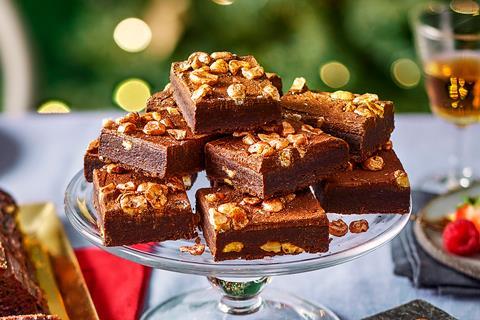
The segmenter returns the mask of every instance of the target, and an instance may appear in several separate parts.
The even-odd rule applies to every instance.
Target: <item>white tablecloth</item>
[[[32,115],[16,118],[0,116],[0,186],[10,191],[20,202],[47,201],[55,202],[71,239],[75,247],[87,245],[65,220],[63,209],[63,193],[71,177],[82,168],[82,157],[88,142],[97,136],[100,128],[100,120],[109,115],[104,113],[76,113],[75,114],[48,116]],[[272,285],[289,291],[314,302],[323,304],[334,310],[344,319],[358,319],[418,298],[424,299],[443,309],[460,319],[480,319],[480,299],[441,296],[431,290],[413,288],[407,279],[394,276],[389,246],[387,245],[362,258],[331,268],[308,273],[274,278]],[[397,115],[396,120],[396,129],[393,136],[394,147],[409,174],[413,187],[426,173],[444,168],[455,136],[455,128],[428,115]],[[156,270],[152,277],[148,305],[152,305],[179,293],[195,288],[208,286],[206,280],[201,277]],[[468,128],[468,142],[473,161],[479,159],[480,155],[480,127]],[[478,170],[480,171],[480,161],[475,161]]]

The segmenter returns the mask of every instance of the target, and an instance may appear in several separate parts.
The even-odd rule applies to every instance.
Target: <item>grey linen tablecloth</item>
[[[52,116],[32,115],[21,117],[12,117],[0,116],[0,185],[14,194],[18,200],[24,203],[35,201],[54,201],[74,246],[79,247],[88,245],[66,221],[63,211],[63,193],[71,177],[82,168],[82,156],[88,142],[98,135],[101,119],[110,115],[105,113],[76,113],[72,114]],[[276,277],[271,285],[283,290],[287,290],[313,302],[326,305],[336,312],[344,319],[359,319],[396,306],[414,299],[424,299],[460,319],[480,319],[480,298],[459,298],[441,295],[432,290],[413,288],[408,279],[394,275],[389,244],[371,253],[356,260],[335,267],[302,274]],[[429,171],[442,169],[448,159],[450,147],[455,138],[455,128],[428,115],[397,115],[396,120],[396,129],[393,135],[394,147],[408,172],[413,186]],[[153,274],[146,307],[156,304],[176,294],[209,285],[203,277],[187,275],[157,270]],[[480,135],[480,127],[468,128],[469,147],[474,159],[480,159],[480,151],[478,139]],[[480,172],[480,162],[476,160],[477,168]]]

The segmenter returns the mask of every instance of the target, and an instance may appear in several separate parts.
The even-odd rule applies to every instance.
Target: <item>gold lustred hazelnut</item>
[[[221,59],[227,61],[231,60],[234,56],[231,52],[225,51],[221,51],[223,52],[214,52],[209,56],[213,59],[216,60]]]
[[[153,208],[158,209],[163,209],[168,200],[167,198],[168,188],[164,185],[163,185],[156,183],[147,183],[143,192],[148,202]]]
[[[329,233],[334,236],[339,237],[341,237],[345,235],[348,231],[348,227],[346,223],[341,219],[337,219],[339,220],[330,221],[329,226]]]
[[[207,53],[203,52],[194,52],[189,56],[187,61],[193,69],[198,69],[202,67],[203,66],[210,64],[211,60],[210,56]]]
[[[282,243],[281,246],[283,252],[287,254],[298,254],[304,252],[304,249],[291,243],[287,243]]]
[[[322,132],[322,130],[318,128],[316,128],[312,126],[307,124],[303,124],[301,127],[301,131],[313,134],[321,134]]]
[[[168,118],[163,118],[165,119],[161,119],[159,122],[165,126],[167,128],[174,128],[175,126],[173,122]]]
[[[289,142],[287,139],[283,138],[277,138],[279,139],[274,139],[269,142],[270,146],[274,147],[277,150],[282,150],[288,147],[289,146]]]
[[[129,214],[141,213],[141,212],[147,208],[147,202],[146,198],[142,195],[138,195],[131,193],[126,193],[128,194],[123,194],[120,198],[120,205],[123,211]]]
[[[125,191],[134,191],[136,188],[135,183],[131,181],[127,181],[129,182],[119,184],[118,183],[116,187],[118,190]]]
[[[280,101],[280,95],[277,88],[271,84],[266,84],[262,89],[262,93],[266,98],[270,98],[276,101]]]
[[[228,96],[234,100],[236,104],[242,104],[246,96],[246,88],[243,84],[237,83],[233,84],[232,84],[227,88],[227,92]]]
[[[295,134],[295,130],[293,126],[287,121],[282,121],[282,136],[286,137],[287,136],[290,134]]]
[[[263,251],[270,252],[278,253],[282,251],[281,243],[276,241],[268,241],[260,247]]]
[[[253,153],[264,156],[269,156],[273,155],[275,151],[268,143],[262,141],[249,145],[251,146],[247,149],[249,153]]]
[[[229,71],[234,75],[236,75],[240,69],[245,68],[249,68],[250,66],[250,65],[247,61],[239,60],[230,60],[228,64],[229,68]]]
[[[143,129],[143,131],[145,134],[155,136],[164,134],[166,130],[166,128],[164,125],[157,121],[150,121],[146,123]]]
[[[303,146],[307,144],[307,138],[305,134],[301,133],[299,134],[291,134],[287,136],[287,140],[291,143],[292,143],[294,147],[298,147]]]
[[[186,189],[188,189],[192,187],[192,176],[190,175],[184,175],[186,176],[182,176],[182,181]]]
[[[254,135],[250,133],[248,133],[242,138],[242,142],[245,144],[249,145],[253,145],[256,141]]]
[[[100,196],[103,200],[104,199],[108,196],[116,192],[116,188],[115,184],[111,183],[108,183],[110,184],[104,186],[100,188]]]
[[[275,133],[266,134],[264,133],[260,133],[259,132],[258,137],[261,141],[266,142],[268,143],[274,139],[276,139],[280,138],[279,134]]]
[[[255,205],[259,204],[262,200],[260,198],[256,197],[246,197],[244,198],[243,198],[240,204],[245,205],[245,204],[250,205]]]
[[[221,200],[223,200],[225,198],[225,194],[217,192],[216,193],[212,193],[205,195],[205,199],[206,199],[208,203],[209,201],[210,203],[215,202]]]
[[[111,129],[115,126],[115,122],[111,119],[103,119],[102,122],[102,127],[107,129]]]
[[[124,123],[123,123],[118,126],[117,131],[120,133],[128,134],[133,133],[136,131],[136,125],[132,123],[128,122]]]
[[[179,108],[173,107],[166,107],[166,109],[168,113],[168,114],[173,115],[180,115],[180,113],[178,109]]]
[[[292,150],[290,149],[283,149],[279,154],[279,160],[282,167],[289,167],[292,163]]]
[[[126,150],[128,151],[132,149],[133,145],[133,143],[132,142],[127,140],[123,140],[122,143],[122,147]]]
[[[344,91],[338,90],[340,91],[336,91],[330,94],[330,97],[335,100],[337,100],[352,101],[354,98],[354,94],[350,92],[346,91]]]
[[[239,208],[235,202],[228,202],[218,206],[217,210],[221,213],[225,214],[226,215],[230,215],[238,208]]]
[[[214,74],[208,73],[210,72],[205,71],[205,69],[199,69],[192,71],[189,76],[189,79],[195,84],[200,85],[204,84],[213,85],[217,83],[218,81],[218,76]]]
[[[290,87],[289,91],[296,92],[303,92],[308,89],[307,88],[306,83],[306,79],[302,77],[298,77],[294,79],[294,80],[291,87]]]
[[[212,88],[210,85],[206,84],[202,84],[199,88],[194,91],[193,92],[191,96],[192,101],[197,102],[201,100],[202,98],[207,96],[208,95],[212,92]]]
[[[186,130],[176,129],[166,129],[167,133],[172,136],[177,140],[181,140],[185,139],[186,135]]]
[[[225,246],[222,251],[225,253],[232,252],[241,252],[244,247],[244,244],[241,242],[231,242],[226,245]]]
[[[190,63],[187,61],[183,61],[177,64],[177,68],[180,72],[184,72],[190,69],[191,67]]]
[[[362,163],[362,167],[366,170],[373,171],[379,171],[383,169],[384,167],[384,161],[382,157],[378,156],[373,156],[369,158]]]
[[[221,59],[218,59],[211,64],[210,67],[211,72],[218,74],[225,74],[229,72],[228,64],[225,60]]]
[[[232,226],[234,230],[238,230],[242,229],[246,226],[247,226],[249,221],[246,213],[242,208],[238,207],[237,206],[238,209],[234,211],[230,217],[231,219]]]
[[[403,188],[407,188],[411,186],[410,185],[408,177],[406,173],[402,170],[396,170],[394,173],[395,180],[398,186]]]
[[[226,173],[229,178],[234,178],[236,174],[236,172],[237,171],[233,170],[226,168],[228,167],[222,166],[222,170]]]
[[[258,79],[264,75],[264,69],[260,66],[256,66],[251,68],[243,67],[241,70],[244,77],[250,80]]]
[[[224,183],[225,183],[231,186],[233,186],[233,182],[232,180],[228,178],[225,178],[223,179]]]
[[[379,99],[378,95],[369,93],[365,93],[354,98],[353,101],[354,104],[359,104],[367,102],[375,102],[379,100]]]
[[[356,220],[351,222],[349,226],[349,229],[351,233],[360,233],[365,232],[368,230],[369,226],[368,221],[364,219],[360,219],[362,220]]]
[[[262,202],[262,209],[268,212],[278,212],[282,210],[283,210],[283,204],[281,200],[277,198],[273,198],[271,199],[267,199]]]
[[[218,211],[214,208],[209,208],[208,212],[209,214],[209,220],[210,224],[214,227],[215,231],[222,232],[230,229],[229,219],[223,214]]]

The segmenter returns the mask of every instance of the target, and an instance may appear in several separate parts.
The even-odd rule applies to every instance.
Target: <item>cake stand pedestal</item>
[[[191,291],[174,297],[150,309],[142,316],[142,320],[163,319],[197,319],[201,320],[220,319],[309,319],[335,320],[339,319],[332,311],[325,307],[308,302],[291,294],[271,289],[265,288],[273,276],[301,273],[329,267],[344,263],[368,253],[393,239],[408,222],[410,214],[401,215],[389,214],[372,214],[360,216],[369,222],[369,232],[348,235],[340,238],[333,237],[328,252],[319,254],[301,254],[270,257],[259,260],[235,260],[214,262],[208,248],[201,256],[194,256],[179,251],[179,246],[194,245],[194,240],[169,241],[118,247],[105,247],[96,223],[97,215],[92,202],[92,185],[87,183],[81,170],[72,180],[67,188],[65,196],[65,212],[73,227],[93,244],[113,254],[136,263],[155,268],[182,273],[206,276],[212,287],[208,289]],[[347,223],[359,219],[358,215],[341,215],[328,213],[329,220],[341,218]]]

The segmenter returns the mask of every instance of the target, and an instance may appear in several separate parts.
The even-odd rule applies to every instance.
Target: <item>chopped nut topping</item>
[[[397,185],[403,188],[407,188],[411,186],[410,185],[408,177],[406,173],[402,170],[396,170],[394,173],[394,175]]]
[[[262,200],[260,198],[256,197],[244,197],[240,203],[240,204],[245,205],[245,204],[250,205],[255,205],[259,204]]]
[[[307,124],[303,124],[301,127],[301,131],[302,131],[313,134],[321,134],[322,132],[322,130],[318,128],[314,128],[313,126]]]
[[[166,129],[167,133],[174,137],[177,140],[181,140],[185,139],[186,135],[186,130],[174,129]]]
[[[120,196],[120,206],[125,213],[131,214],[140,213],[147,208],[147,202],[146,198],[142,195],[138,195],[131,193],[127,193]]]
[[[231,84],[227,89],[227,93],[229,97],[233,99],[236,103],[237,104],[242,104],[246,96],[246,88],[243,84],[237,83],[233,84]]]
[[[290,149],[284,149],[279,153],[279,157],[280,163],[282,167],[289,167],[292,163],[292,150]]]
[[[128,134],[133,133],[136,131],[136,125],[132,123],[128,122],[120,124],[117,130],[120,133]]]
[[[335,100],[339,100],[352,101],[354,98],[354,94],[350,92],[346,91],[344,91],[338,90],[340,91],[336,91],[330,94],[330,97]]]
[[[169,114],[172,115],[180,115],[180,113],[178,109],[179,108],[173,107],[167,107],[166,109]]]
[[[242,208],[238,207],[241,210],[237,210],[231,214],[231,220],[232,226],[234,230],[238,230],[242,229],[247,226],[247,225],[249,221],[246,213]]]
[[[212,92],[212,87],[207,84],[202,84],[199,88],[194,91],[193,92],[191,96],[192,101],[197,102],[201,100],[202,98],[206,96]]]
[[[346,223],[341,219],[337,219],[339,220],[330,221],[329,226],[329,233],[334,236],[339,237],[341,237],[345,235],[348,231],[348,227]]]
[[[150,121],[146,123],[143,129],[143,132],[148,135],[162,135],[165,133],[166,129],[165,125],[162,124],[157,121]]]
[[[121,166],[120,165],[111,163],[112,164],[105,165],[105,170],[106,168],[107,173],[111,174],[113,173],[118,174],[123,173],[127,170]]]
[[[264,69],[260,66],[256,66],[251,68],[243,67],[241,70],[244,77],[250,80],[258,79],[264,75]]]
[[[115,123],[112,119],[103,119],[102,122],[102,127],[108,129],[112,129],[114,127]]]
[[[225,183],[231,186],[233,186],[233,181],[231,179],[225,178],[223,179],[224,183]]]
[[[306,83],[306,79],[302,77],[298,77],[294,79],[294,80],[291,87],[290,87],[289,91],[296,92],[304,92],[307,88]]]
[[[168,82],[165,86],[163,90],[163,91],[167,91],[171,89],[172,86],[170,82]]]
[[[367,93],[356,97],[350,102],[345,106],[343,110],[347,112],[353,112],[361,116],[368,117],[372,117],[376,116],[383,117],[384,113],[384,103],[378,103],[378,95],[372,94]]]
[[[273,133],[268,134],[260,133],[257,135],[260,140],[268,143],[273,140],[276,139],[280,138],[279,134],[273,132]]]
[[[185,187],[182,180],[179,179],[181,178],[175,177],[174,178],[170,178],[166,184],[166,186],[174,192],[183,191],[185,190]]]
[[[244,244],[241,242],[231,242],[226,245],[225,246],[222,251],[225,253],[232,252],[242,252],[240,251],[244,248]]]
[[[248,148],[248,152],[251,153],[255,153],[259,155],[265,156],[269,156],[273,155],[275,151],[268,143],[261,141],[253,144]]]
[[[205,65],[211,64],[210,63],[211,59],[209,55],[207,53],[203,52],[194,52],[188,57],[188,61],[190,65],[193,69],[198,69]]]
[[[290,134],[295,134],[295,130],[293,126],[287,121],[282,121],[282,136],[284,136],[284,137]]]
[[[189,76],[189,79],[195,84],[200,85],[205,84],[212,85],[216,84],[218,80],[218,76],[214,74],[208,73],[210,72],[205,71],[205,69],[199,69],[192,71]]]
[[[222,52],[213,52],[210,56],[211,58],[215,60],[222,59],[226,61],[232,60],[231,59],[235,56],[230,52],[224,51]]]
[[[239,210],[237,209],[244,210],[237,206],[238,205],[234,202],[228,202],[218,206],[217,210],[221,213],[228,215],[234,214],[232,213],[237,210]]]
[[[362,220],[356,220],[351,222],[349,226],[349,229],[351,233],[360,233],[365,232],[368,230],[369,226],[368,221],[364,219],[360,219]]]
[[[118,119],[117,120],[118,123],[120,124],[129,122],[134,123],[138,121],[140,117],[138,113],[136,112],[129,112],[129,113],[125,115],[125,116]]]
[[[282,150],[288,147],[289,143],[289,142],[287,139],[283,138],[277,138],[279,139],[274,139],[269,142],[269,144],[277,150]]]
[[[190,63],[187,61],[183,61],[181,62],[177,65],[180,72],[184,72],[190,69],[191,67]]]
[[[293,244],[286,242],[288,243],[282,243],[281,246],[283,252],[287,254],[297,254],[301,253],[305,251],[304,249]]]
[[[161,119],[159,122],[162,124],[167,128],[174,128],[175,126],[173,122],[168,118],[164,118],[166,119]]]
[[[225,194],[217,192],[216,193],[212,193],[205,195],[205,200],[206,198],[207,202],[215,202],[221,200],[225,198]]]
[[[379,100],[379,99],[378,95],[375,94],[365,93],[354,98],[353,101],[354,104],[359,104],[367,102],[375,102]]]
[[[164,185],[149,182],[145,187],[144,195],[148,202],[153,208],[158,209],[163,209],[168,200],[167,198],[168,188]]]
[[[192,187],[192,176],[190,175],[184,175],[186,176],[182,176],[182,181],[184,185],[187,189]]]
[[[249,134],[249,132],[247,131],[236,131],[232,133],[232,136],[235,137],[243,137]]]
[[[225,74],[229,72],[228,64],[225,60],[221,59],[218,59],[210,65],[210,68],[211,72],[218,74]]]
[[[382,148],[384,150],[391,150],[393,148],[393,144],[391,140],[390,140],[384,144]]]
[[[210,224],[214,227],[215,231],[222,232],[230,229],[229,219],[223,214],[213,208],[209,208],[208,212],[209,214],[209,220]]]
[[[113,183],[109,183],[109,184],[104,186],[100,188],[100,195],[103,199],[104,198],[109,195],[115,192],[116,188],[116,187]]]
[[[280,198],[280,201],[281,199],[283,203],[288,203],[292,201],[296,198],[296,194],[295,193],[291,193],[291,194],[286,195]]]
[[[269,83],[262,88],[262,93],[265,97],[270,98],[271,98],[276,101],[280,101],[280,95],[277,88]]]
[[[362,167],[366,170],[373,171],[378,171],[383,169],[384,167],[384,161],[382,157],[378,156],[373,156],[369,158],[362,163]]]
[[[122,143],[123,148],[128,151],[132,149],[133,145],[133,143],[132,142],[127,140],[123,140]]]
[[[249,133],[243,137],[242,140],[243,143],[249,145],[253,145],[256,141],[254,136],[252,135],[254,134]]]
[[[271,199],[267,199],[262,202],[262,209],[268,212],[278,212],[282,210],[283,208],[283,204],[281,200],[277,198],[273,198]]]
[[[227,167],[223,166],[222,169],[227,175],[230,178],[234,178],[236,174],[236,171],[234,170],[228,169]]]
[[[204,253],[205,249],[205,245],[200,243],[197,243],[191,246],[182,246],[178,249],[182,252],[186,252],[192,255],[196,256],[201,255]]]
[[[116,187],[116,189],[123,191],[134,191],[136,188],[135,183],[131,181],[127,181],[129,182],[118,184]]]
[[[157,112],[146,112],[142,117],[147,121],[153,121],[151,120],[160,121],[162,119],[161,114]]]
[[[290,134],[287,136],[287,140],[295,146],[293,147],[297,147],[303,146],[307,144],[307,138],[305,134],[301,133],[299,134]]]
[[[260,247],[263,251],[270,252],[278,253],[282,251],[281,243],[276,241],[268,241]]]
[[[353,162],[349,161],[348,164],[347,171],[352,171],[354,168],[355,167]]]
[[[247,61],[239,60],[230,60],[228,64],[230,72],[233,74],[231,75],[236,75],[240,69],[245,68],[249,68],[250,66],[250,65]]]

